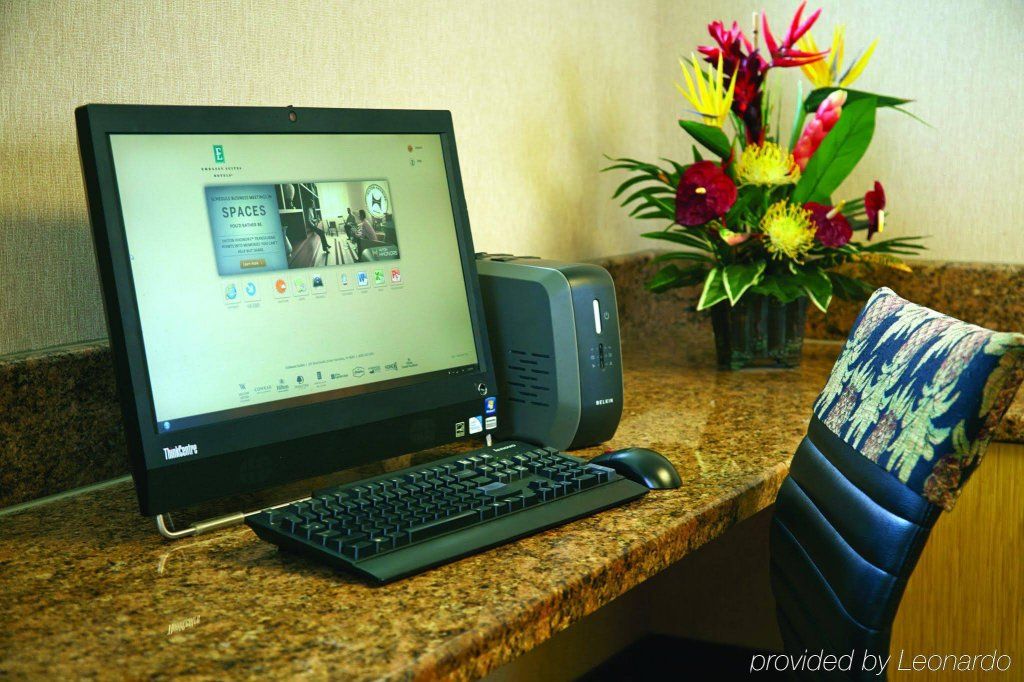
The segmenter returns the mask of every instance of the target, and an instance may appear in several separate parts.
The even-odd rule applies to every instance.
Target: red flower
[[[828,51],[813,53],[804,52],[794,48],[796,43],[815,23],[821,12],[820,8],[811,14],[806,20],[801,23],[801,18],[806,2],[802,2],[792,20],[789,29],[781,41],[777,41],[775,37],[770,30],[766,14],[762,15],[762,21],[765,43],[772,58],[771,67],[785,67],[800,66],[818,61],[824,57]]]
[[[716,64],[720,53],[723,60],[723,69],[727,75],[734,72],[750,54],[757,54],[752,44],[743,33],[735,21],[727,31],[721,21],[715,21],[708,25],[708,32],[719,46],[700,46],[697,50],[704,55],[710,63]],[[759,57],[763,68],[767,68],[767,64]]]
[[[716,64],[720,54],[727,87],[735,77],[734,97],[732,109],[743,121],[747,143],[762,143],[764,138],[761,107],[761,91],[766,73],[769,65],[734,21],[730,29],[726,29],[721,21],[715,21],[708,25],[708,31],[718,46],[699,46],[698,50],[710,64]]]
[[[804,203],[804,208],[810,211],[812,215],[812,221],[816,227],[815,237],[819,243],[830,248],[837,248],[849,242],[852,237],[853,231],[846,217],[836,210],[830,218],[829,214],[834,211],[834,207],[829,206],[814,202]]]
[[[884,222],[884,211],[886,204],[886,199],[884,189],[880,182],[875,181],[873,190],[869,190],[864,197],[864,205],[868,220],[868,241],[872,238],[876,232],[881,232]]]
[[[719,165],[711,161],[702,161],[693,164],[684,171],[677,189],[676,200],[676,223],[686,226],[698,226],[725,215],[735,202],[737,197],[737,189],[734,183],[723,171]]]

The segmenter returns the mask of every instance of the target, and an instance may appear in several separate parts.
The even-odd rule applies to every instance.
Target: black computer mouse
[[[681,480],[678,473],[672,464],[660,453],[644,448],[627,448],[622,450],[607,452],[592,459],[591,463],[609,467],[624,477],[646,486],[650,489],[669,489],[681,487]]]

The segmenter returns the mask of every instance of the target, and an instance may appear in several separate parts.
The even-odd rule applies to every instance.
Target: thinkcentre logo
[[[198,445],[192,442],[191,444],[179,445],[169,448],[167,447],[163,448],[166,460],[169,460],[197,454],[198,450]]]

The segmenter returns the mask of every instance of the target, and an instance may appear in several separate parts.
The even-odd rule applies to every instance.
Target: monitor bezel
[[[320,475],[455,441],[454,423],[482,412],[483,395],[495,395],[495,381],[450,111],[339,109],[278,107],[212,107],[90,104],[76,108],[80,157],[130,462],[142,514],[155,515],[213,499]],[[437,134],[440,138],[478,359],[476,371],[355,395],[160,433],[157,426],[109,136],[120,134]],[[350,418],[352,401],[381,418],[372,422],[334,427]],[[162,459],[163,448],[194,443],[199,447],[196,455],[167,461]]]

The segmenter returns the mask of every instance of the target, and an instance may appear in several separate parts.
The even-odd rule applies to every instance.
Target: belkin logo
[[[600,406],[614,403],[614,398],[607,398],[595,400],[595,405]]]
[[[198,445],[194,443],[190,444],[182,445],[177,445],[171,448],[163,448],[166,460],[168,460],[198,454]]]

